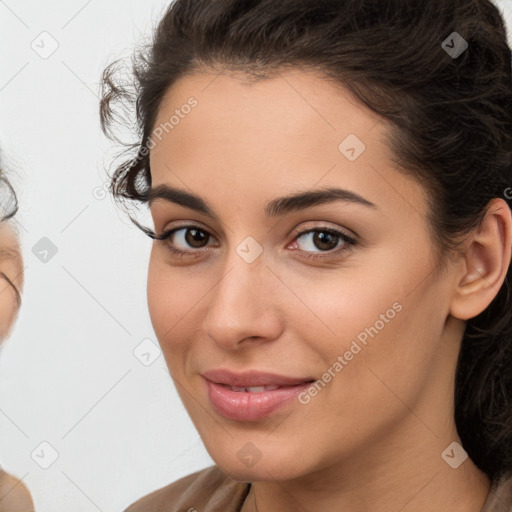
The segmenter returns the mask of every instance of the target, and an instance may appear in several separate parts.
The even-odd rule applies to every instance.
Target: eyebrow
[[[345,189],[337,188],[325,188],[312,191],[301,192],[271,200],[265,207],[265,214],[270,217],[280,216],[288,213],[336,201],[343,201],[349,203],[354,203],[378,210],[376,205],[354,192]],[[213,219],[219,220],[217,216],[207,202],[200,197],[188,192],[163,184],[151,189],[146,193],[146,200],[150,206],[155,200],[160,199],[180,205],[204,214]]]

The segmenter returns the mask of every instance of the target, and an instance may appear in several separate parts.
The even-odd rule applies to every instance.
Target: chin
[[[261,458],[252,460],[247,459],[244,461],[243,451],[241,457],[224,454],[210,453],[210,455],[222,472],[233,480],[240,482],[273,481],[283,481],[290,480],[301,477],[308,473],[307,469],[298,465],[297,456],[297,451],[289,457],[283,457],[278,453],[266,454],[261,454]]]

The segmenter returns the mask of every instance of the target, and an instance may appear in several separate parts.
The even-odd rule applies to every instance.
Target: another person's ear
[[[23,264],[19,240],[18,236],[14,228],[10,225],[8,221],[0,222],[0,342],[8,337],[18,315],[21,303],[21,296],[24,280]]]
[[[512,243],[512,213],[508,205],[503,199],[495,198],[488,205],[486,214],[480,225],[471,232],[466,241],[464,255],[460,261],[460,270],[457,274],[454,292],[451,302],[450,312],[455,318],[467,320],[476,316],[485,310],[495,297],[503,284],[511,263]]]

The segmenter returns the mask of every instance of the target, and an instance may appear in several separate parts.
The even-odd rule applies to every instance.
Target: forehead
[[[388,198],[396,203],[407,197],[417,202],[420,210],[425,207],[422,191],[417,183],[395,170],[385,141],[389,128],[388,122],[365,106],[348,90],[314,73],[300,70],[290,70],[257,82],[238,72],[224,72],[220,74],[202,72],[180,78],[166,93],[160,106],[154,127],[150,162],[153,185],[168,182],[202,190],[225,186],[226,198],[236,190],[250,190],[255,199],[260,191],[268,198],[270,186],[274,195],[294,189],[312,188],[316,183],[325,186],[344,186],[350,189],[366,190],[368,199],[373,202]]]
[[[285,149],[296,146],[299,140],[305,151],[314,147],[321,151],[337,150],[339,139],[351,133],[367,140],[373,146],[382,130],[383,119],[370,110],[362,106],[349,91],[319,77],[316,73],[297,70],[280,73],[272,78],[255,81],[238,72],[226,72],[218,74],[204,72],[181,78],[167,91],[160,106],[154,129],[160,128],[163,136],[168,131],[179,138],[180,146],[188,150],[192,134],[195,139],[202,139],[203,143],[197,150],[203,149],[204,145],[214,145],[220,142],[234,144],[246,144],[245,151],[250,152],[252,147],[265,145],[269,151],[279,148]],[[189,109],[186,105],[190,102],[190,98],[194,98],[198,105]]]

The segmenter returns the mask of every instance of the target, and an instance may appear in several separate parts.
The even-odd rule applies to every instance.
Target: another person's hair
[[[389,144],[397,170],[416,179],[425,189],[429,203],[429,226],[441,269],[450,254],[460,249],[463,236],[479,225],[492,198],[503,198],[512,206],[512,95],[511,53],[503,20],[497,7],[487,0],[406,0],[399,2],[364,0],[178,0],[171,4],[157,28],[152,43],[135,52],[130,73],[134,80],[126,81],[121,60],[110,64],[103,73],[100,113],[104,133],[116,141],[115,129],[130,107],[135,107],[137,140],[123,152],[110,181],[111,193],[120,204],[147,203],[147,191],[151,184],[149,152],[156,116],[166,91],[180,78],[201,71],[240,71],[255,80],[278,77],[281,70],[298,69],[318,72],[320,76],[353,92],[360,101],[389,122]],[[486,311],[467,321],[456,372],[455,397],[455,421],[462,443],[474,463],[493,480],[512,468],[512,267],[508,268],[505,282]],[[454,31],[468,42],[467,50],[455,58],[444,48],[455,47]]]

